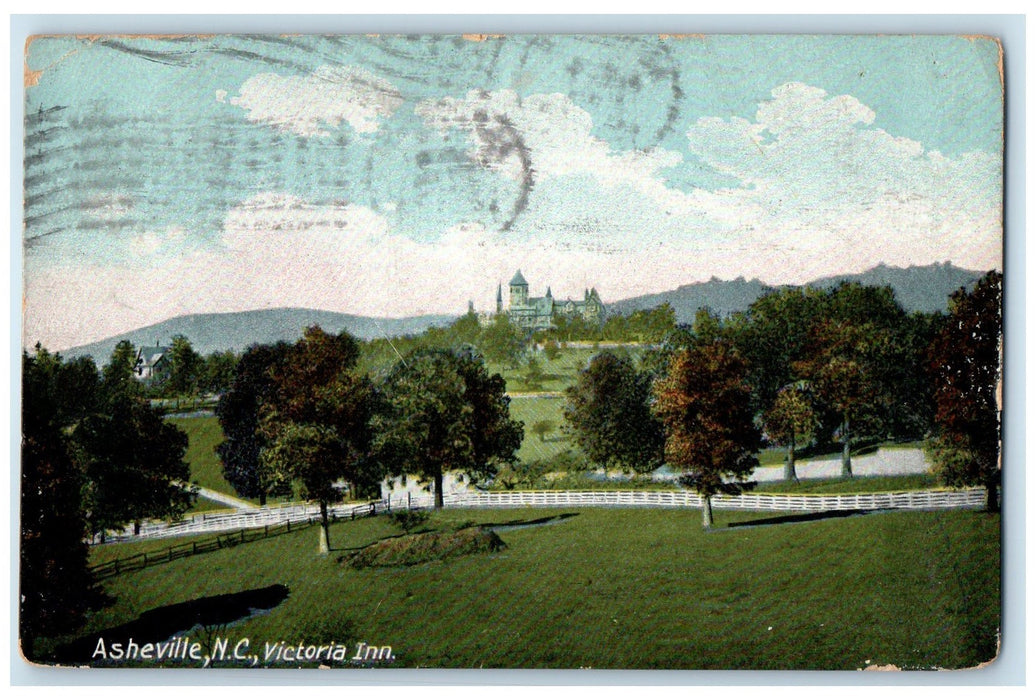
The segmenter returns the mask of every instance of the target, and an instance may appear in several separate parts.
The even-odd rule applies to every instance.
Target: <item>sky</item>
[[[1003,104],[997,43],[986,39],[949,36],[214,36],[148,37],[37,37],[25,54],[25,189],[23,343],[61,350],[185,314],[297,306],[383,317],[464,312],[470,299],[478,310],[492,310],[497,288],[521,268],[533,295],[581,298],[585,288],[596,287],[605,302],[710,279],[757,278],[771,284],[792,284],[887,264],[901,267],[947,261],[972,270],[1002,269]]]

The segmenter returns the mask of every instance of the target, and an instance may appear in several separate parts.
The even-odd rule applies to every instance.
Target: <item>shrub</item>
[[[480,527],[472,527],[450,532],[431,532],[391,538],[374,543],[351,555],[340,559],[355,568],[407,566],[469,554],[495,552],[505,548],[506,544],[494,531]]]
[[[404,532],[409,533],[414,529],[428,521],[430,515],[428,511],[412,510],[401,510],[392,512],[389,516],[390,520],[397,526],[401,528]]]

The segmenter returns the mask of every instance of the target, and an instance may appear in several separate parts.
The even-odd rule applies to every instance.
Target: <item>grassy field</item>
[[[207,488],[232,495],[236,493],[223,476],[221,462],[214,448],[224,440],[222,429],[215,415],[189,418],[171,418],[166,420],[188,433],[189,443],[185,459],[191,466],[191,481]]]
[[[185,513],[188,515],[195,513],[223,510],[228,510],[228,506],[226,504],[211,500],[199,495],[191,508]]]
[[[598,353],[591,348],[563,348],[555,359],[549,360],[542,352],[535,355],[543,376],[537,383],[531,384],[527,381],[529,372],[527,364],[514,368],[494,363],[489,363],[488,370],[492,373],[499,373],[505,379],[509,391],[516,392],[541,391],[561,392],[574,382],[578,373],[588,365],[591,357]]]
[[[898,512],[775,526],[726,528],[727,523],[762,519],[768,514],[717,511],[717,530],[703,532],[698,510],[608,509],[565,509],[576,516],[548,526],[501,531],[507,550],[409,567],[357,570],[337,561],[337,556],[400,532],[385,517],[339,524],[332,528],[332,557],[317,557],[315,528],[167,563],[104,581],[116,604],[92,616],[86,632],[95,633],[131,620],[152,609],[197,598],[280,584],[291,590],[286,600],[270,612],[227,627],[220,632],[233,640],[326,644],[332,641],[392,646],[396,666],[453,667],[784,669],[856,669],[872,664],[894,664],[904,668],[970,667],[995,654],[1000,588],[999,517],[981,512]],[[559,514],[560,510],[445,511],[434,515],[429,526],[446,530],[465,521],[500,522]],[[112,544],[92,549],[95,561],[171,543]]]
[[[577,449],[571,439],[563,432],[564,420],[563,411],[566,399],[556,398],[512,397],[510,405],[511,418],[524,422],[525,438],[517,456],[524,462],[548,459],[568,449]],[[543,442],[531,432],[533,424],[540,420],[548,420],[555,426],[553,432],[545,434]]]
[[[856,477],[850,479],[815,479],[792,482],[760,483],[755,489],[754,493],[811,494],[871,493],[933,489],[940,486],[936,477],[930,474]]]

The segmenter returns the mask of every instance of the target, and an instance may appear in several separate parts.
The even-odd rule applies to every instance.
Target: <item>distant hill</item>
[[[902,268],[893,267],[882,264],[860,274],[825,278],[814,281],[809,285],[818,288],[832,288],[844,280],[858,282],[864,285],[875,286],[889,285],[893,288],[897,300],[907,312],[919,311],[928,313],[947,310],[949,296],[960,287],[972,287],[985,273],[958,268],[948,263]]]
[[[301,337],[304,327],[318,325],[326,331],[336,333],[346,330],[359,338],[366,339],[383,336],[395,336],[420,333],[432,326],[445,326],[454,321],[457,316],[431,315],[402,318],[376,318],[309,309],[288,308],[226,313],[198,314],[177,317],[90,344],[60,351],[67,358],[89,355],[99,364],[106,362],[115,346],[120,340],[128,340],[137,347],[169,344],[173,336],[181,334],[188,338],[196,351],[204,355],[216,351],[232,350],[238,352],[255,343],[269,344],[282,340],[292,342]]]
[[[197,352],[204,354],[224,350],[242,351],[251,344],[296,340],[305,327],[316,324],[330,332],[345,330],[363,339],[421,333],[429,327],[449,325],[457,316],[431,315],[394,319],[383,319],[309,309],[281,308],[231,313],[196,314],[178,317],[90,344],[60,351],[67,358],[90,355],[100,364],[106,362],[116,344],[125,339],[138,346],[168,345],[174,335],[182,334],[189,339]],[[903,268],[881,265],[859,274],[823,278],[810,282],[808,286],[829,288],[844,280],[871,285],[890,285],[906,311],[945,311],[949,294],[961,287],[972,285],[983,273],[966,270],[944,263]],[[752,302],[772,287],[756,279],[713,280],[685,285],[670,291],[625,299],[607,304],[607,312],[626,314],[636,310],[653,308],[667,301],[675,308],[678,323],[691,323],[698,308],[707,307],[722,316],[747,309]]]
[[[681,286],[674,290],[635,297],[606,304],[607,313],[625,315],[638,310],[647,310],[668,302],[675,309],[677,322],[682,323],[692,323],[698,309],[707,307],[722,317],[738,311],[742,311],[771,287],[756,279],[747,281],[740,277],[732,281],[725,281],[714,277],[707,282],[695,283]]]
[[[961,287],[973,285],[984,273],[960,269],[948,263],[937,263],[927,266],[893,267],[882,264],[862,273],[824,278],[809,282],[807,286],[823,289],[833,287],[843,281],[856,282],[867,285],[891,285],[900,304],[907,312],[921,311],[925,312],[946,311],[949,295]],[[755,279],[747,281],[742,277],[728,282],[713,278],[707,282],[683,285],[674,290],[630,298],[605,304],[609,313],[627,314],[633,311],[653,308],[666,302],[673,306],[678,323],[692,323],[698,309],[707,307],[722,317],[748,308],[751,303],[773,287]]]

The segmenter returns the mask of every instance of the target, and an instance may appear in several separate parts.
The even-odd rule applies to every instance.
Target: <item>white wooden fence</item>
[[[906,509],[913,510],[971,508],[983,508],[986,496],[983,487],[957,490],[935,490],[858,494],[811,495],[744,494],[737,496],[713,496],[712,503],[714,509],[815,512],[826,511]],[[455,493],[444,496],[444,506],[452,508],[572,507],[577,506],[615,507],[701,508],[701,499],[694,491],[654,490],[650,491],[510,491]],[[201,513],[174,523],[152,522],[143,525],[139,534],[134,535],[131,528],[115,537],[119,539],[162,538],[247,529],[280,524],[317,521],[320,509],[314,504],[259,508],[228,513]],[[330,507],[329,512],[336,520],[351,519],[403,509],[426,509],[434,507],[434,497],[430,496],[405,496],[362,504],[347,504]]]
[[[821,495],[745,494],[737,496],[713,496],[712,503],[714,509],[726,509],[811,512],[841,510],[981,508],[985,505],[985,491],[981,487],[961,490],[937,490],[882,493]],[[682,507],[701,508],[702,500],[698,494],[690,491],[523,491],[477,492],[445,496],[444,504],[449,507],[500,508],[530,506],[573,506]],[[413,500],[413,507],[425,507],[431,504],[431,496]],[[406,505],[393,502],[394,507]]]

